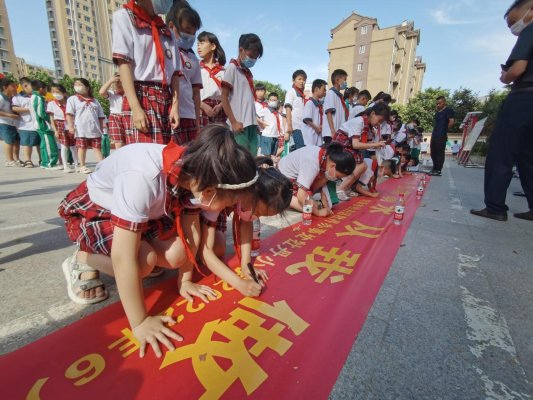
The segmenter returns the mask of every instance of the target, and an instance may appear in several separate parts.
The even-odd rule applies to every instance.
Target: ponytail
[[[344,150],[344,146],[338,142],[333,141],[328,144],[323,145],[322,148],[326,150],[326,155],[330,160],[336,164],[336,170],[346,175],[352,174],[355,168],[355,160],[352,154]]]
[[[211,32],[203,31],[198,36],[198,41],[206,41],[206,40],[210,43],[215,45],[216,47],[214,51],[214,59],[223,67],[226,63],[226,57],[225,52],[222,47],[217,36]]]

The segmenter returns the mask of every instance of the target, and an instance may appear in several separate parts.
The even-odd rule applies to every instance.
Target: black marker
[[[258,284],[259,284],[259,280],[255,271],[253,267],[252,263],[248,263],[247,265],[251,275],[254,281]]]

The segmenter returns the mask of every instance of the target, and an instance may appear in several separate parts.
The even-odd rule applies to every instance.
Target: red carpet
[[[120,304],[114,304],[32,344],[0,358],[2,399],[139,399],[216,398],[239,399],[248,397],[258,399],[326,399],[365,320],[420,202],[416,200],[416,187],[419,177],[413,175],[400,180],[390,180],[380,186],[381,199],[357,198],[338,207],[335,215],[327,219],[314,219],[311,227],[290,227],[261,242],[262,253],[254,265],[267,268],[270,278],[267,288],[259,298],[244,298],[230,287],[209,277],[203,281],[220,291],[220,298],[207,305],[202,303],[186,304],[178,296],[174,278],[148,291],[147,302],[153,312],[166,312],[179,319],[173,328],[186,338],[175,351],[157,359],[151,349],[143,360],[139,358]],[[393,208],[399,193],[406,193],[406,211],[403,226],[393,226]]]

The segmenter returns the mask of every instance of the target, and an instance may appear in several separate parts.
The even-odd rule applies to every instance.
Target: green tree
[[[415,97],[410,100],[406,106],[396,105],[392,107],[397,109],[403,121],[406,123],[413,119],[418,119],[425,132],[431,132],[433,127],[434,117],[436,110],[436,99],[441,96],[450,97],[450,90],[440,88],[430,88],[418,93]]]
[[[451,97],[449,105],[455,112],[455,122],[454,126],[449,130],[452,132],[461,132],[460,125],[468,112],[481,111],[481,104],[478,99],[477,94],[470,89],[465,88],[461,88],[455,91]]]
[[[482,134],[489,137],[493,129],[499,111],[504,101],[509,93],[509,90],[499,91],[493,89],[489,93],[488,97],[482,106],[481,110],[488,119],[484,127]]]
[[[272,83],[267,81],[259,80],[254,80],[254,85],[261,84],[265,85],[266,91],[266,96],[273,92],[277,93],[279,97],[279,100],[280,104],[283,104],[285,100],[286,91],[282,89],[281,85]]]

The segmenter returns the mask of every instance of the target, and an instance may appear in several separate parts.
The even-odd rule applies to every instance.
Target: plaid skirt
[[[176,144],[181,145],[185,145],[195,140],[198,132],[195,119],[180,118],[179,126],[177,130],[173,130],[173,140]]]
[[[108,133],[109,137],[112,142],[122,143],[126,143],[125,131],[123,127],[123,119],[122,115],[118,114],[110,114],[108,121]]]
[[[225,211],[222,211],[218,216],[216,221],[211,221],[206,218],[201,214],[200,215],[200,223],[204,225],[206,225],[210,227],[214,227],[217,231],[220,231],[225,233],[227,230],[227,219],[228,219],[227,215]]]
[[[102,145],[102,138],[89,138],[79,137],[75,139],[75,143],[77,148],[86,149],[90,148],[95,149],[101,149]]]
[[[200,128],[203,128],[211,124],[226,124],[227,117],[224,111],[222,110],[214,117],[208,117],[202,109],[200,119]],[[222,101],[209,98],[202,101],[212,108],[222,103],[220,102]]]
[[[363,152],[358,150],[354,149],[352,145],[352,141],[348,134],[342,130],[339,129],[333,137],[333,140],[338,142],[343,145],[345,150],[352,154],[354,158],[357,165],[363,163],[364,159]]]
[[[137,143],[149,143],[168,144],[172,136],[169,117],[172,103],[171,94],[169,88],[165,87],[160,83],[154,82],[145,82],[135,81],[134,84],[138,100],[148,119],[148,132],[141,132],[135,128],[133,121],[132,112],[127,97],[124,96],[122,112],[122,126],[125,131],[126,144]]]
[[[76,145],[76,141],[74,137],[74,134],[70,134],[65,128],[66,124],[64,120],[58,120],[54,119],[54,124],[59,137],[58,139],[59,143],[63,146],[68,146],[68,147]]]
[[[69,193],[61,203],[58,209],[59,216],[64,219],[67,234],[71,240],[77,244],[80,250],[93,254],[102,254],[110,256],[111,252],[114,227],[118,226],[124,229],[142,232],[142,240],[150,241],[175,229],[173,219],[167,216],[144,223],[135,223],[123,220],[112,215],[110,211],[91,201],[85,181],[75,189]]]

